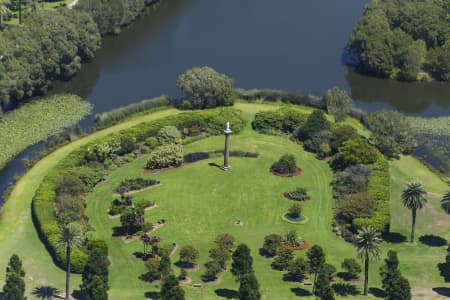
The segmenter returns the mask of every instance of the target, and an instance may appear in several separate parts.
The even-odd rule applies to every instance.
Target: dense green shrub
[[[331,131],[325,130],[323,131],[317,132],[311,135],[310,138],[304,141],[304,146],[305,150],[315,153],[317,153],[319,157],[324,157],[328,155],[331,151],[329,144],[333,137],[333,135]]]
[[[380,155],[379,151],[371,145],[370,146],[369,142],[365,139],[361,137],[345,141],[339,149],[340,159],[342,159],[342,163],[345,167],[348,166],[362,164],[372,164],[377,160]]]
[[[372,138],[379,149],[382,152],[389,157],[395,157],[401,154],[409,154],[413,152],[417,146],[416,134],[408,120],[405,116],[400,113],[393,111],[381,110],[370,114],[367,118],[367,125],[372,133]]]
[[[326,105],[323,99],[307,94],[300,94],[291,92],[276,90],[260,90],[256,89],[250,90],[239,89],[235,89],[235,93],[237,98],[245,100],[251,102],[265,100],[263,101],[276,102],[281,102],[290,104],[301,105],[322,109],[326,109]]]
[[[271,170],[277,173],[282,174],[292,174],[296,172],[297,170],[296,160],[294,156],[289,154],[285,154],[276,162],[271,166]]]
[[[157,139],[160,145],[161,144],[173,144],[180,143],[181,139],[181,132],[174,126],[165,126],[159,130],[157,135]]]
[[[137,178],[134,178],[130,179],[123,179],[120,183],[116,190],[119,193],[124,193],[132,191],[140,190],[144,188],[159,184],[161,182],[160,181],[152,179]]]
[[[185,95],[185,99],[181,102],[180,107],[186,109],[204,109],[222,106],[229,106],[233,104],[232,96],[233,88],[233,80],[226,75],[217,73],[215,70],[209,67],[195,67],[186,71],[180,75],[177,81],[177,87],[183,91]]]
[[[345,141],[359,137],[357,130],[353,127],[349,125],[342,125],[344,126],[339,126],[333,129],[332,131],[333,135],[330,142],[330,146],[333,153],[337,153],[339,148],[340,147],[341,147]]]
[[[289,192],[286,193],[289,198],[293,200],[301,201],[305,201],[310,199],[310,196],[309,196],[306,188],[297,188],[296,190]]]
[[[294,108],[282,108],[275,111],[263,111],[257,112],[254,119],[251,124],[253,129],[262,133],[281,132],[288,133],[292,133],[296,129],[304,124],[307,118],[307,114],[303,113],[299,111]]]
[[[320,110],[316,110],[309,115],[304,125],[299,128],[296,133],[298,139],[302,141],[306,140],[312,137],[316,133],[323,131],[329,131],[331,128],[331,122],[327,119],[324,111]]]
[[[278,234],[270,234],[270,235],[264,237],[264,243],[261,249],[260,250],[261,254],[269,257],[273,257],[277,255],[281,246],[282,242],[282,236]]]
[[[389,232],[390,224],[390,178],[388,161],[381,155],[380,155],[377,161],[371,166],[372,173],[368,183],[368,192],[373,196],[377,203],[377,208],[374,214],[371,218],[359,218],[353,220],[353,226],[357,229],[367,226],[373,226],[378,231],[384,233]]]
[[[166,144],[168,145],[163,145],[159,147],[152,151],[146,165],[146,169],[159,169],[163,168],[180,166],[183,162],[183,147],[180,145],[170,144]]]

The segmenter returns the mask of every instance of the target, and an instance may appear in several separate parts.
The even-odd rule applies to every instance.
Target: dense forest
[[[0,34],[0,106],[12,102],[19,103],[32,96],[45,94],[55,80],[67,80],[74,76],[80,69],[82,63],[88,62],[94,58],[96,50],[101,47],[101,35],[119,33],[121,27],[130,23],[149,5],[159,1],[156,0],[80,0],[74,11],[64,7],[54,10],[38,9],[26,12],[21,25],[13,25],[5,28]]]
[[[428,81],[432,80],[445,81],[450,81],[450,0],[383,0],[370,2],[366,7],[363,15],[354,28],[349,41],[349,49],[360,57],[357,67],[359,71],[380,77],[389,78],[405,81]]]

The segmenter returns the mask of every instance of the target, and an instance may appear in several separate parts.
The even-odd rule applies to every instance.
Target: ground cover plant
[[[311,287],[302,284],[283,281],[283,274],[271,269],[272,260],[256,254],[267,235],[274,232],[285,233],[295,228],[309,243],[321,245],[326,254],[326,263],[339,267],[344,257],[356,257],[356,249],[331,232],[331,220],[333,201],[331,183],[333,175],[326,162],[317,160],[314,155],[303,151],[299,145],[284,138],[257,134],[248,127],[241,134],[232,136],[232,146],[244,151],[260,153],[258,159],[232,158],[233,171],[229,173],[222,172],[215,166],[221,164],[221,159],[212,158],[164,173],[141,175],[147,157],[141,157],[109,173],[108,181],[100,183],[88,197],[87,215],[90,223],[95,229],[94,236],[105,238],[110,250],[110,290],[109,295],[111,299],[142,298],[144,294],[151,296],[159,291],[159,287],[139,280],[139,276],[148,271],[143,262],[135,258],[133,253],[142,251],[142,244],[138,239],[126,244],[118,237],[112,237],[112,228],[120,224],[120,219],[110,219],[107,214],[110,198],[123,178],[154,178],[165,183],[160,187],[133,195],[133,201],[144,199],[156,199],[157,208],[144,212],[150,222],[166,218],[166,224],[152,233],[161,237],[163,246],[172,246],[175,241],[178,249],[186,245],[194,245],[201,255],[198,261],[199,270],[188,274],[193,283],[200,282],[205,270],[204,263],[210,261],[208,255],[210,247],[216,247],[215,238],[218,234],[227,232],[235,238],[235,244],[247,243],[253,255],[253,267],[264,298],[291,299],[301,295],[310,295]],[[14,248],[23,259],[27,273],[27,291],[35,284],[28,277],[41,278],[39,274],[45,270],[47,282],[63,287],[62,271],[54,267],[45,249],[36,237],[29,215],[25,213],[29,207],[35,190],[47,172],[69,153],[88,141],[136,124],[137,120],[131,120],[114,128],[98,132],[60,149],[46,158],[20,180],[4,210],[0,223],[0,241],[2,248],[0,264],[6,263]],[[407,235],[410,230],[410,212],[404,209],[399,198],[405,184],[416,176],[425,183],[429,191],[438,193],[439,197],[430,199],[429,205],[418,220],[416,232],[418,236],[431,232],[444,237],[448,235],[448,226],[438,223],[444,213],[440,208],[440,195],[448,190],[447,186],[425,168],[409,157],[402,157],[399,161],[389,162],[392,171],[384,183],[392,192],[391,204],[394,211],[391,227],[392,237]],[[443,281],[436,266],[445,260],[445,247],[431,247],[421,243],[410,246],[388,237],[382,246],[383,258],[388,249],[394,249],[399,253],[401,274],[410,280],[414,294],[435,297],[430,287],[440,287]],[[283,198],[283,192],[296,189],[299,185],[308,189],[313,200],[304,202],[303,210],[312,219],[300,229],[291,224],[280,222],[280,217],[294,203]],[[211,299],[226,297],[239,288],[228,269],[219,273],[220,284],[202,284],[202,288],[184,287],[187,299]],[[286,179],[271,175],[266,169],[286,151],[293,153],[304,171],[303,176]],[[223,147],[223,136],[213,136],[184,146],[186,153],[205,152]],[[250,121],[255,112],[261,110],[275,110],[276,106],[249,104],[237,104],[238,109],[243,109]],[[369,287],[378,288],[382,287],[379,272],[380,262],[371,262]],[[325,290],[328,274],[318,274],[317,287],[321,294]],[[177,112],[170,110],[157,112],[140,120],[166,117]],[[17,229],[24,233],[17,239],[8,239]],[[417,257],[421,257],[426,263],[417,265]],[[144,142],[145,136],[138,133],[139,139]],[[311,280],[313,274],[304,274]],[[74,276],[74,285],[80,277]],[[300,269],[291,267],[292,272]],[[367,299],[375,299],[371,294]],[[4,224],[17,224],[10,227]],[[178,272],[174,264],[172,269]]]
[[[92,105],[77,96],[63,94],[51,96],[25,105],[19,108],[5,114],[0,119],[0,143],[2,147],[0,154],[0,169],[4,167],[7,162],[26,148],[55,134],[66,128],[74,125],[84,117],[91,111]]]

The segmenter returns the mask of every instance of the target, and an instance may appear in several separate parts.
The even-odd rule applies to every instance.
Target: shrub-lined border
[[[289,173],[285,174],[279,173],[271,169],[269,169],[272,174],[280,177],[293,177],[298,176],[302,173],[302,169],[298,167],[297,168],[295,173]]]

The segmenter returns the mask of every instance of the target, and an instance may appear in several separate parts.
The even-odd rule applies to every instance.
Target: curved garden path
[[[44,246],[39,239],[31,219],[31,202],[36,190],[47,173],[50,170],[62,159],[81,146],[87,143],[103,137],[120,130],[131,127],[140,123],[161,118],[178,113],[180,111],[173,109],[169,109],[146,115],[137,117],[104,130],[102,130],[69,144],[55,151],[40,161],[18,181],[8,200],[1,209],[0,224],[0,286],[3,286],[6,265],[10,257],[14,252],[22,258],[26,275],[26,287],[28,292],[38,285],[45,284],[49,284],[60,288],[64,288],[64,272],[54,265]],[[76,288],[77,284],[78,276],[73,276],[74,280],[72,286]]]

